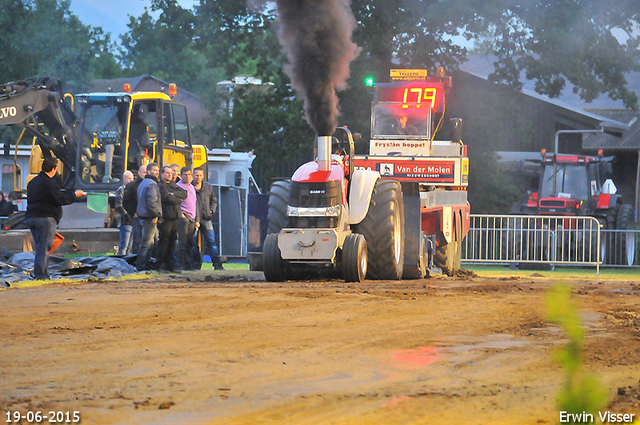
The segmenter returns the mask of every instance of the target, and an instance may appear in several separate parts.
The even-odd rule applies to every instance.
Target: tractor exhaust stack
[[[318,169],[321,171],[330,171],[331,167],[331,136],[317,136],[317,155]]]

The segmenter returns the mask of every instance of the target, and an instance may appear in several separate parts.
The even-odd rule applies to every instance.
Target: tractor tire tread
[[[374,188],[368,212],[364,220],[356,226],[354,231],[363,235],[366,241],[368,250],[368,266],[367,277],[371,279],[384,280],[401,280],[403,271],[404,252],[403,222],[404,218],[401,185],[395,180],[378,180]],[[400,231],[401,244],[400,261],[396,262],[395,242],[394,238],[396,231]],[[400,229],[394,229],[395,213],[400,215],[401,224]]]
[[[616,230],[627,230],[633,228],[635,228],[634,213],[633,207],[629,204],[624,204],[619,207],[616,216],[616,221],[615,226]],[[616,264],[623,265],[629,265],[627,255],[627,239],[625,233],[619,233],[617,237],[615,250],[616,254],[615,256]],[[634,262],[632,258],[630,262]]]
[[[280,250],[278,246],[278,233],[272,233],[267,235],[263,247],[263,270],[266,280],[270,282],[281,282],[287,279],[286,266],[282,260]]]
[[[287,226],[288,222],[287,210],[289,190],[291,183],[288,181],[278,181],[273,184],[269,193],[267,224],[267,234],[275,233],[275,234],[279,233],[281,229]]]

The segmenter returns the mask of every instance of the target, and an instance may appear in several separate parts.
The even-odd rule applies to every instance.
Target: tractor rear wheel
[[[615,211],[609,211],[606,216],[598,218],[599,223],[602,225],[600,249],[601,249],[601,260],[604,265],[609,265],[616,264],[616,241],[620,238],[616,233],[611,231],[616,230],[616,216]]]
[[[287,209],[290,181],[279,181],[274,183],[269,193],[267,217],[267,234],[273,233],[278,234],[282,228],[287,226],[288,222]],[[264,271],[263,264],[263,254],[259,254],[249,253],[248,259],[251,271]],[[264,241],[263,243],[263,253],[264,251]]]
[[[278,181],[273,184],[269,193],[267,224],[267,234],[274,233],[279,233],[281,229],[287,226],[288,222],[287,210],[289,191],[291,183],[291,181]]]
[[[272,282],[281,282],[287,279],[286,263],[282,259],[280,250],[278,246],[278,233],[272,233],[267,235],[263,247],[263,267],[266,280]]]
[[[616,235],[616,264],[633,266],[635,254],[635,233],[633,232],[635,229],[635,221],[633,207],[628,204],[622,204],[618,210],[616,217],[616,229],[625,231]]]
[[[368,250],[368,265],[367,278],[380,280],[398,280],[402,279],[404,260],[404,217],[402,189],[399,182],[392,180],[381,180],[376,182],[367,214],[363,221],[354,227],[354,232],[362,234],[365,238]]]
[[[367,266],[368,258],[366,241],[363,235],[357,234],[351,234],[346,237],[342,250],[342,263],[343,277],[346,282],[363,282],[367,273]]]

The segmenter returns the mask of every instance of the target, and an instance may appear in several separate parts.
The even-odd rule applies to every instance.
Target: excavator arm
[[[21,126],[35,136],[38,144],[41,148],[45,157],[54,154],[65,166],[66,172],[64,187],[73,187],[76,154],[77,150],[78,128],[79,119],[75,114],[63,101],[61,81],[45,77],[33,81],[21,81],[0,85],[0,125],[12,125]]]

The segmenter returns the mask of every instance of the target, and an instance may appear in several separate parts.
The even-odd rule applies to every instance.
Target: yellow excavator
[[[107,193],[115,190],[120,184],[124,171],[129,170],[135,173],[141,165],[156,162],[161,166],[176,163],[182,166],[207,167],[207,152],[205,146],[192,144],[187,107],[174,100],[178,90],[174,83],[169,86],[167,92],[133,92],[127,83],[120,92],[85,93],[76,95],[64,94],[60,80],[43,77],[36,80],[16,82],[0,85],[0,125],[22,126],[23,130],[15,145],[15,191],[20,192],[22,185],[22,173],[16,161],[19,144],[31,143],[30,163],[25,185],[39,173],[43,159],[52,156],[56,157],[63,163],[59,167],[63,187],[67,189],[82,189],[91,193]]]

